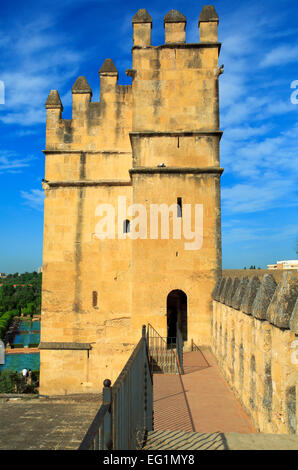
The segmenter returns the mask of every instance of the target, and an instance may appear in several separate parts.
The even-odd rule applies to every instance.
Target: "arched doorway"
[[[167,299],[167,333],[168,343],[176,343],[176,339],[177,329],[178,328],[182,334],[183,341],[187,341],[187,297],[185,293],[181,290],[173,290],[168,294]]]

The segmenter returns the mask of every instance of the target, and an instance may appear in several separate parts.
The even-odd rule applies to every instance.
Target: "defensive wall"
[[[231,388],[253,420],[255,426],[260,432],[297,434],[297,413],[298,345],[298,293],[297,272],[283,272],[278,283],[271,274],[260,275],[260,280],[255,270],[255,275],[239,277],[223,277],[219,279],[212,294],[213,301],[212,334],[211,346],[220,367]]]

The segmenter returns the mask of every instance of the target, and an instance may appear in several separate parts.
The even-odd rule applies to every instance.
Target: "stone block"
[[[240,308],[241,303],[249,281],[247,277],[245,277],[241,279],[239,284],[232,299],[231,305],[234,309],[239,310]]]
[[[269,322],[280,328],[284,328],[289,329],[289,324],[292,313],[294,309],[295,304],[297,300],[298,290],[298,277],[297,273],[293,273],[288,271],[284,273],[281,281],[277,287],[267,310],[267,318]]]
[[[212,292],[212,299],[218,301],[219,299],[219,295],[221,283],[222,279],[218,279],[218,280]]]
[[[238,287],[240,283],[240,280],[237,278],[235,278],[230,286],[230,287],[227,293],[225,302],[226,304],[227,305],[231,307],[233,306],[232,304],[232,300]]]
[[[257,276],[254,276],[254,277],[250,279],[248,283],[241,303],[240,310],[241,310],[248,315],[251,315],[253,302],[254,302],[256,295],[261,283],[260,282]]]
[[[295,335],[298,335],[298,298],[297,298],[290,320],[289,324],[291,331],[295,333]]]
[[[258,291],[252,306],[252,315],[256,318],[264,320],[267,318],[266,313],[271,300],[272,300],[277,285],[272,275],[264,275],[261,285]]]
[[[222,278],[220,284],[220,286],[218,292],[217,299],[215,299],[219,302],[220,301],[220,297],[223,290],[226,282],[226,278]]]
[[[222,290],[221,289],[220,297],[220,301],[221,303],[225,303],[226,296],[232,284],[232,280],[231,278],[227,278],[224,286]]]

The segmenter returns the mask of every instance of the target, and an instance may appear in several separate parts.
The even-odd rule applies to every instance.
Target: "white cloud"
[[[0,150],[0,174],[7,173],[19,173],[25,168],[30,166],[32,161],[34,158],[33,156],[21,157],[17,154],[13,152],[9,151],[2,150],[1,152]]]
[[[26,205],[30,206],[30,207],[39,211],[43,211],[44,201],[44,191],[42,190],[37,189],[33,189],[29,191],[21,191],[21,197],[23,198]]]
[[[297,62],[298,50],[298,45],[280,45],[272,50],[266,54],[264,58],[261,62],[260,66],[263,67],[282,66],[293,62]]]
[[[5,105],[1,107],[0,120],[6,124],[18,124],[22,126],[31,126],[45,122],[45,112],[44,105],[50,89],[59,89],[61,94],[67,80],[71,78],[75,79],[78,70],[78,66],[84,55],[83,51],[78,52],[73,50],[71,46],[68,46],[66,38],[54,30],[55,22],[52,17],[43,15],[43,17],[26,25],[15,28],[6,43],[2,44],[0,39],[0,52],[2,56],[2,61],[0,65],[0,77],[5,85]],[[17,61],[18,67],[14,67]]]
[[[229,217],[233,214],[250,213],[272,209],[278,207],[290,207],[296,204],[297,198],[296,190],[297,182],[297,155],[298,123],[295,113],[298,108],[290,103],[290,84],[279,74],[268,73],[265,67],[282,63],[290,63],[293,59],[297,60],[298,52],[297,48],[277,46],[273,51],[269,49],[276,29],[280,29],[280,18],[275,18],[266,12],[256,17],[256,10],[249,7],[242,12],[237,9],[236,14],[222,19],[220,33],[223,44],[220,60],[225,66],[225,72],[220,78],[221,126],[225,132],[221,141],[221,164],[225,169],[225,175],[229,176],[223,179],[222,197],[223,213]],[[279,116],[288,120],[288,130]],[[245,17],[245,21],[239,26],[239,17]],[[242,229],[237,227],[236,232],[240,234]],[[288,30],[287,37],[292,33]],[[284,53],[284,59],[280,58]]]
[[[279,176],[265,177],[266,178],[258,177],[247,183],[238,183],[232,186],[222,188],[222,201],[223,209],[226,214],[247,213],[251,213],[279,207],[290,207],[298,205],[296,192],[296,186],[295,181],[290,181],[286,178]]]

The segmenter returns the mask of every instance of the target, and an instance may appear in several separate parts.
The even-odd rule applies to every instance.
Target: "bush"
[[[40,343],[29,343],[28,347],[31,348],[38,348],[39,344]]]
[[[22,382],[22,378],[21,375],[16,372],[9,370],[6,370],[6,369],[1,372],[0,377],[0,393],[16,393],[20,390]]]
[[[35,384],[30,384],[32,385],[26,384],[23,389],[22,392],[23,393],[33,394],[34,393],[38,393],[35,389]]]
[[[39,371],[32,371],[32,384],[26,384],[24,379],[20,373],[4,369],[0,374],[0,393],[22,393],[26,394],[39,393],[35,389],[38,383],[39,375]]]
[[[13,318],[16,314],[16,310],[10,310],[2,315],[0,318],[0,338],[1,340],[4,336]]]

